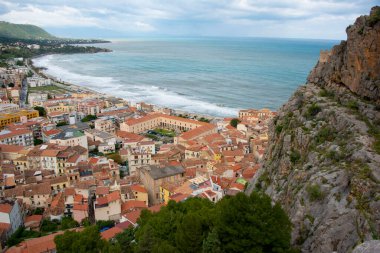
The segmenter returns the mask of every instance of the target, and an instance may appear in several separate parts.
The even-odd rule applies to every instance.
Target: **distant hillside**
[[[0,37],[6,38],[21,39],[25,40],[29,39],[36,40],[57,39],[57,37],[55,37],[47,32],[43,29],[39,27],[34,25],[20,24],[15,24],[2,21],[0,21]]]

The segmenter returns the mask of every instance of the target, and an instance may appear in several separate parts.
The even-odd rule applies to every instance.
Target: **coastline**
[[[59,81],[57,77],[46,73],[43,68],[38,67],[33,64],[33,59],[35,59],[51,55],[54,55],[54,53],[51,54],[47,54],[36,56],[29,58],[29,62],[27,66],[32,69],[33,72],[41,76],[52,80],[53,85],[57,86],[70,91],[73,92],[83,91],[95,94],[95,95],[105,97],[115,97],[121,99],[125,101],[129,104],[132,102],[127,99],[106,93],[100,92],[90,88],[80,85],[68,82],[61,79]],[[204,118],[211,120],[209,121],[217,120],[221,120],[225,117],[228,117],[228,115],[221,117],[207,114],[192,112],[160,106],[154,104],[150,104],[158,108],[168,108],[172,110],[175,115],[185,115],[189,117]],[[136,103],[142,102],[147,103],[146,101],[140,101]]]

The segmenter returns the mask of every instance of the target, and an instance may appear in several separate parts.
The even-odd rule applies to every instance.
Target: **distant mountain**
[[[2,21],[0,21],[0,37],[5,38],[19,39],[28,40],[39,40],[58,39],[58,38],[50,34],[43,29],[39,27],[34,25],[22,24],[15,24]]]

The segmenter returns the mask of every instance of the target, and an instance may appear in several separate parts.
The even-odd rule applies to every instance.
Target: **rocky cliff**
[[[331,83],[343,85],[350,89],[354,93],[367,100],[372,100],[380,104],[380,59],[379,55],[380,49],[380,18],[380,12],[379,7],[374,7],[369,16],[362,16],[357,19],[355,23],[346,29],[348,39],[335,47],[329,52],[324,52],[323,59],[319,61],[317,65],[312,71],[308,78],[308,82],[317,84],[322,87]]]
[[[348,39],[328,52],[322,52],[320,60],[310,74],[306,85],[300,87],[284,106],[280,110],[270,126],[270,144],[265,155],[263,166],[248,188],[248,192],[254,189],[265,191],[275,201],[280,202],[288,214],[293,224],[292,243],[303,252],[349,252],[357,245],[365,241],[379,238],[380,232],[380,81],[380,7],[374,7],[369,16],[358,17],[354,25],[347,28]]]

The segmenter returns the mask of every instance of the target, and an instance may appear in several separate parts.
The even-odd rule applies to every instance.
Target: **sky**
[[[0,0],[0,20],[14,23],[38,25],[54,35],[62,37],[79,38],[120,38],[143,37],[157,37],[166,36],[175,37],[190,36],[255,37],[298,38],[327,39],[346,39],[345,28],[353,23],[358,16],[368,14],[372,6],[380,5],[380,0],[237,0],[96,0]]]

